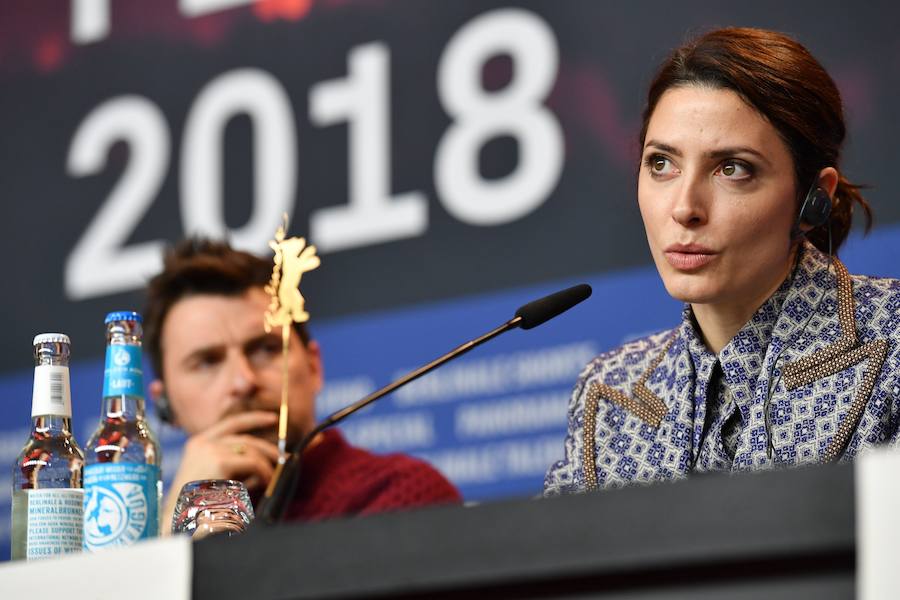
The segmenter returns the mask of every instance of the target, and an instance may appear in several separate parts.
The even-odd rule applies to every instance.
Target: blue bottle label
[[[143,396],[143,379],[141,359],[141,347],[129,345],[111,345],[107,347],[105,365],[103,391],[103,397],[123,395]]]
[[[142,539],[156,537],[158,533],[158,488],[159,468],[154,465],[134,463],[101,463],[84,466],[84,550],[95,551],[103,548],[130,545]]]

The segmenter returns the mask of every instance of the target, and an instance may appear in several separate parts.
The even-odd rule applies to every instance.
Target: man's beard
[[[245,431],[244,434],[252,436],[269,442],[277,446],[278,441],[279,423],[277,422],[270,426]],[[251,411],[259,411],[270,412],[277,415],[280,412],[254,405],[244,405],[239,408],[230,410],[221,416],[224,417]],[[289,422],[287,429],[287,446],[288,450],[302,438],[302,432],[295,426]]]
[[[273,444],[277,445],[278,441],[278,424],[273,425],[275,426],[251,430],[247,431],[247,434],[267,441]],[[290,424],[288,424],[287,435],[287,447],[288,449],[300,439],[300,433]]]

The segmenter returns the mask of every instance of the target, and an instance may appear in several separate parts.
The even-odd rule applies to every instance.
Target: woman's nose
[[[709,191],[702,178],[697,177],[683,176],[680,180],[680,185],[672,191],[675,195],[672,206],[672,219],[684,227],[695,227],[706,223],[708,218],[709,201],[708,197]]]

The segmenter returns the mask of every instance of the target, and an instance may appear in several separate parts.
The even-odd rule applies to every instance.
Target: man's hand
[[[275,413],[262,411],[252,411],[227,416],[206,430],[191,436],[185,444],[180,466],[173,480],[163,507],[162,532],[168,534],[171,528],[171,520],[180,491],[184,484],[190,481],[206,479],[232,479],[242,481],[251,492],[265,488],[272,476],[278,457],[278,450],[276,444],[250,434],[257,430],[273,428],[279,418]]]

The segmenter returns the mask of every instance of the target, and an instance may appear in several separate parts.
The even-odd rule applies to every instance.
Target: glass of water
[[[186,533],[197,539],[216,533],[224,533],[229,536],[245,531],[254,516],[252,505],[246,488],[240,481],[219,479],[192,481],[184,485],[177,501],[173,517],[172,529],[173,533]]]

